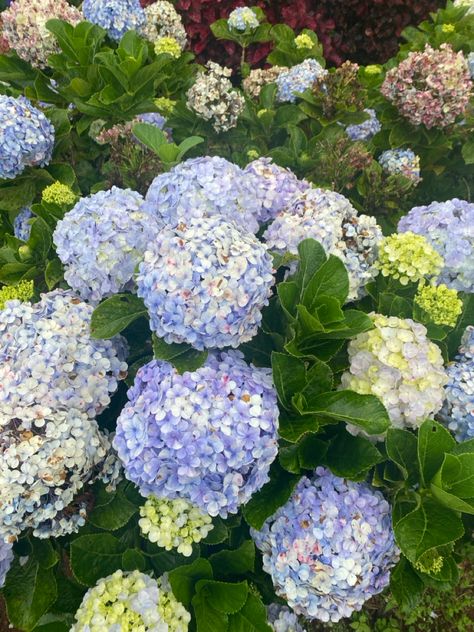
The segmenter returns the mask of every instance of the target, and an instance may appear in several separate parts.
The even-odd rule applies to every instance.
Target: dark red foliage
[[[182,16],[190,40],[191,48],[201,62],[212,59],[228,66],[238,66],[240,53],[234,43],[216,41],[210,30],[210,24],[219,18],[226,18],[235,7],[247,5],[257,5],[264,9],[270,23],[285,23],[298,31],[304,28],[315,30],[323,46],[326,59],[337,66],[347,59],[361,63],[382,63],[396,53],[401,31],[408,25],[416,25],[427,17],[429,13],[444,5],[444,0],[261,0],[245,2],[241,0],[177,0],[176,7]],[[253,65],[258,65],[269,51],[268,43],[250,47],[247,60]],[[141,0],[143,7],[155,0]]]

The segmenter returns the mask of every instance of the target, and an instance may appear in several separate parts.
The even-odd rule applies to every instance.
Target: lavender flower
[[[50,162],[54,144],[54,128],[44,114],[32,105],[29,100],[22,96],[15,98],[0,94],[0,178],[11,179],[22,173],[27,166],[45,166]]]
[[[28,207],[22,207],[16,217],[15,217],[13,225],[14,235],[16,238],[24,241],[28,241],[31,231],[31,225],[30,221],[33,216],[31,209]]]
[[[6,577],[12,563],[14,555],[12,549],[12,544],[4,542],[0,540],[0,589],[4,585]]]
[[[398,230],[403,232],[408,231],[423,235],[444,259],[444,266],[437,281],[446,285],[450,288],[461,291],[474,292],[474,236],[472,228],[474,224],[474,204],[455,198],[444,202],[434,202],[427,206],[414,207],[408,214],[401,219],[398,225]]]
[[[262,318],[261,310],[268,302],[273,283],[272,260],[264,245],[255,238],[219,217],[192,220],[187,224],[181,224],[175,229],[165,228],[150,245],[140,266],[137,278],[137,293],[144,301],[149,313],[151,329],[168,343],[188,343],[199,349],[230,346],[236,347],[254,337]]]
[[[314,59],[306,59],[301,63],[279,73],[276,79],[276,83],[278,87],[277,96],[277,100],[281,102],[295,102],[298,94],[310,89],[316,81],[327,75],[327,71]]]
[[[274,603],[267,606],[268,620],[272,629],[276,632],[306,632],[306,630],[299,624],[297,616],[288,608],[275,603]]]
[[[346,133],[352,141],[368,141],[377,133],[381,130],[381,125],[377,118],[376,113],[374,109],[368,108],[363,111],[370,116],[367,120],[359,124],[351,124],[346,127]]]
[[[420,158],[410,149],[394,149],[384,151],[380,156],[378,161],[382,167],[388,174],[393,175],[401,174],[416,184],[420,181]]]
[[[146,20],[145,12],[140,5],[139,0],[84,0],[82,6],[83,13],[86,20],[101,27],[106,30],[110,38],[117,41],[121,39],[129,30],[134,30],[138,32],[145,26]]]
[[[126,477],[138,485],[142,494],[171,499],[184,498],[212,516],[226,517],[229,513],[233,513],[267,482],[269,469],[277,454],[278,407],[270,370],[247,365],[239,351],[211,352],[205,365],[196,371],[180,374],[169,364],[163,361],[152,361],[138,371],[133,387],[128,392],[129,403],[125,406],[118,420],[114,446],[123,464]]]
[[[336,622],[360,609],[366,601],[383,590],[389,583],[390,569],[398,562],[399,553],[394,541],[390,507],[381,494],[364,483],[354,483],[334,476],[323,468],[317,468],[313,478],[302,477],[289,501],[267,520],[260,531],[251,530],[254,539],[263,556],[263,569],[271,575],[277,594],[285,599],[297,614],[327,622]]]

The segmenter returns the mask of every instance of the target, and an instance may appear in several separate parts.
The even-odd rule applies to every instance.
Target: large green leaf
[[[208,351],[199,351],[195,349],[190,345],[185,343],[180,344],[174,343],[168,343],[152,334],[154,358],[164,360],[170,363],[176,368],[179,373],[183,373],[186,371],[196,371],[206,362]]]
[[[235,583],[230,583],[212,580],[200,580],[196,585],[197,594],[204,596],[209,605],[214,609],[225,614],[232,614],[238,612],[246,603],[248,592],[248,586],[246,581]]]
[[[386,448],[388,457],[398,466],[404,477],[410,484],[414,484],[418,482],[419,476],[419,471],[417,455],[417,440],[415,435],[411,432],[405,430],[393,428],[389,428],[386,438]]]
[[[216,578],[237,575],[243,575],[254,572],[255,560],[255,547],[253,541],[249,540],[245,540],[240,547],[234,550],[222,550],[210,556],[209,560],[212,566]]]
[[[229,625],[228,632],[272,632],[273,628],[267,623],[267,614],[265,606],[262,602],[256,595],[249,593],[246,602],[240,611],[229,616]]]
[[[109,533],[98,534],[84,535],[73,540],[70,546],[70,558],[71,568],[76,579],[81,583],[87,586],[93,586],[99,579],[113,573],[122,567],[122,555],[127,548],[116,538]]]
[[[191,564],[179,567],[170,571],[168,575],[173,592],[177,599],[188,609],[190,605],[195,591],[195,586],[197,582],[203,579],[213,579],[213,573],[211,565],[209,561],[202,558],[198,558]]]
[[[101,529],[114,531],[126,525],[130,519],[138,510],[136,506],[126,498],[120,486],[116,491],[109,494],[104,494],[100,500],[98,499],[88,517],[88,521],[96,527]]]
[[[342,429],[331,442],[326,455],[326,462],[331,471],[338,476],[347,477],[353,480],[360,480],[364,478],[368,470],[375,465],[383,460],[382,453],[367,439],[360,436],[355,436]]]
[[[346,301],[349,289],[349,284],[348,275],[344,265],[340,259],[332,255],[326,260],[312,276],[304,290],[301,301],[310,311],[314,310],[316,306],[318,298],[322,295],[328,295],[338,300],[341,305]]]
[[[271,356],[273,379],[277,392],[279,401],[286,409],[291,410],[292,406],[292,397],[306,386],[306,369],[303,361],[284,353],[272,352]]]
[[[142,300],[136,296],[131,294],[118,294],[104,300],[93,312],[91,320],[91,337],[101,339],[107,339],[112,337],[119,333],[134,321],[142,316],[147,316],[147,310]]]
[[[390,573],[390,589],[398,605],[402,607],[414,608],[422,594],[424,586],[423,582],[413,568],[406,558],[402,556],[398,564]]]
[[[450,452],[456,443],[449,431],[440,424],[432,420],[427,420],[419,427],[418,438],[418,461],[422,482],[427,486],[433,477],[441,466],[446,452]]]

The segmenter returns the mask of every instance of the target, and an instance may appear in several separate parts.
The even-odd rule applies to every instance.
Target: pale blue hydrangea
[[[298,617],[288,608],[275,603],[274,603],[267,606],[268,620],[274,632],[306,632],[306,630],[302,627],[298,621]]]
[[[174,227],[183,222],[187,222],[195,218],[218,216],[231,221],[252,232],[257,232],[259,227],[258,220],[260,205],[256,193],[256,182],[253,176],[245,173],[236,165],[218,156],[210,157],[206,156],[187,160],[179,164],[168,172],[161,174],[155,178],[150,186],[145,199],[144,209],[151,215],[155,215],[164,225]]]
[[[410,149],[391,149],[383,152],[379,157],[378,161],[384,170],[391,175],[402,175],[415,183],[420,182],[420,158]]]
[[[22,173],[26,167],[45,166],[50,162],[54,145],[55,134],[53,126],[44,114],[32,105],[29,100],[22,96],[16,98],[0,94],[0,179],[11,179]]]
[[[472,53],[469,53],[468,58],[467,58],[470,75],[473,80],[474,80],[474,52],[470,52]]]
[[[238,7],[229,14],[228,21],[228,28],[242,32],[248,30],[255,30],[259,25],[259,21],[254,11],[248,7]]]
[[[269,467],[277,455],[278,406],[270,369],[248,366],[239,351],[211,352],[204,366],[193,372],[186,372],[181,375],[167,362],[154,360],[138,370],[133,387],[128,392],[129,400],[118,419],[114,444],[124,468],[126,477],[137,485],[144,496],[152,494],[161,498],[184,498],[210,515],[224,517],[233,513],[269,480]]]
[[[8,572],[10,568],[14,556],[12,548],[12,544],[0,540],[0,589],[5,584],[5,580]]]
[[[110,38],[117,41],[121,39],[128,31],[133,30],[139,32],[145,26],[146,20],[145,12],[141,6],[139,0],[84,0],[82,7],[83,14],[86,20],[101,27],[106,30]]]
[[[253,235],[218,217],[194,219],[186,224],[182,223],[175,228],[164,228],[149,246],[137,276],[137,294],[143,299],[149,314],[151,330],[168,343],[188,343],[201,350],[207,348],[237,347],[255,335],[262,318],[261,310],[268,303],[273,283],[272,259],[265,246]]]
[[[65,268],[64,278],[72,289],[78,292],[83,299],[96,303],[102,299],[133,287],[132,279],[137,265],[142,261],[147,244],[159,230],[157,222],[142,210],[143,199],[141,195],[129,189],[124,190],[113,186],[109,191],[101,191],[79,201],[58,223],[53,235],[56,251]]]
[[[26,420],[27,410],[31,420],[40,417],[43,406],[54,410],[75,408],[93,417],[104,410],[110,401],[110,395],[117,389],[119,380],[126,378],[125,345],[122,338],[118,337],[108,340],[93,339],[90,335],[90,324],[93,308],[79,299],[74,293],[57,290],[43,295],[38,303],[32,304],[15,300],[7,302],[0,314],[0,413],[11,419],[20,416]]]
[[[281,72],[275,81],[278,87],[277,96],[278,101],[283,102],[295,102],[298,94],[310,89],[316,81],[326,76],[328,72],[314,59],[310,58],[303,61],[303,62]]]
[[[354,483],[335,476],[320,466],[312,478],[302,477],[288,502],[266,521],[260,531],[251,530],[252,535],[263,556],[263,568],[272,578],[276,593],[287,601],[296,614],[326,622],[336,622],[362,608],[363,604],[374,595],[379,593],[389,584],[390,570],[398,561],[399,555],[392,528],[390,506],[380,493],[365,483]]]
[[[411,231],[424,236],[444,259],[445,264],[437,280],[438,284],[443,283],[450,288],[460,291],[474,292],[474,204],[455,198],[444,202],[433,202],[427,206],[413,207],[410,212],[399,221],[398,228],[400,232]]]
[[[346,267],[349,277],[349,293],[348,300],[354,300],[364,295],[364,286],[378,274],[375,264],[378,254],[378,245],[382,238],[382,232],[374,217],[358,214],[348,199],[336,192],[317,188],[310,188],[299,196],[295,196],[285,211],[279,214],[264,233],[263,237],[269,249],[280,254],[287,252],[297,255],[298,244],[305,239],[312,238],[320,242],[327,254],[338,256]],[[293,272],[296,268],[296,262],[289,268]]]
[[[359,124],[351,124],[346,127],[346,132],[350,139],[354,141],[368,141],[377,133],[381,130],[381,125],[377,118],[375,110],[370,108],[368,108],[363,111],[371,117]]]
[[[445,388],[445,394],[446,398],[442,409],[439,415],[440,419],[453,433],[459,442],[474,438],[474,326],[469,326],[464,333],[459,351],[454,362],[449,365],[446,370],[450,381]]]
[[[166,122],[166,118],[157,112],[150,112],[135,116],[134,122],[138,122],[147,123],[153,125],[157,127],[161,130],[165,132],[168,142],[172,142],[172,128],[165,128]]]
[[[260,223],[265,223],[275,218],[278,213],[285,210],[295,195],[302,193],[312,186],[305,180],[299,180],[293,172],[274,163],[271,158],[262,157],[250,162],[245,169],[244,173],[254,175],[257,187],[253,190],[260,203],[260,209],[257,218]]]
[[[17,239],[20,239],[24,241],[28,241],[31,231],[31,225],[30,221],[33,216],[31,209],[28,207],[22,207],[16,217],[15,217],[13,225],[14,235]]]

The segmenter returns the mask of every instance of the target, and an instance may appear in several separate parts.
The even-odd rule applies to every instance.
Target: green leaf
[[[255,560],[255,546],[252,540],[245,540],[240,547],[234,550],[222,550],[210,556],[209,559],[213,569],[215,577],[224,577],[234,575],[243,575],[254,572]]]
[[[315,360],[313,366],[307,371],[306,378],[306,384],[300,393],[306,398],[313,398],[322,393],[330,391],[333,386],[333,375],[331,369],[328,364],[320,360]]]
[[[31,544],[34,556],[42,568],[47,569],[54,567],[59,560],[59,555],[55,549],[54,549],[50,540],[46,540],[34,538],[31,538]]]
[[[44,568],[35,558],[31,557],[22,566],[16,556],[7,576],[3,591],[9,622],[15,627],[28,632],[34,629],[41,616],[49,609],[56,599],[57,595],[57,585],[52,568]]]
[[[292,443],[295,443],[299,441],[301,437],[307,433],[314,433],[318,431],[321,424],[317,417],[313,415],[307,415],[301,416],[281,414],[279,422],[279,433],[280,437]],[[298,405],[297,399],[295,397],[295,407],[299,406]]]
[[[446,454],[443,464],[440,470],[432,480],[437,485],[442,485],[442,487],[459,498],[474,498],[474,455],[469,453],[456,455]]]
[[[388,428],[386,439],[386,448],[388,457],[398,466],[404,477],[411,484],[415,484],[419,478],[419,472],[417,454],[417,439],[413,433],[405,430],[394,428]]]
[[[187,138],[180,143],[178,147],[179,151],[176,157],[176,160],[181,161],[185,154],[191,149],[199,144],[203,143],[204,139],[198,136],[193,136]]]
[[[290,473],[281,468],[278,462],[274,462],[271,467],[270,472],[270,481],[263,486],[259,491],[255,493],[243,508],[243,515],[248,524],[258,530],[260,529],[267,518],[275,513],[275,511],[287,501],[300,477]]]
[[[256,595],[249,593],[246,601],[242,609],[237,613],[230,615],[228,632],[272,632],[273,628],[267,623],[267,614],[265,606],[262,602]]]
[[[306,386],[306,371],[304,363],[302,361],[287,354],[276,352],[272,352],[271,356],[273,379],[280,403],[286,408],[291,410],[292,406],[292,397]]]
[[[464,159],[465,164],[474,164],[474,141],[473,139],[469,139],[463,144],[462,149],[462,155]]]
[[[195,586],[197,582],[203,579],[213,579],[213,573],[211,565],[209,561],[202,558],[198,558],[191,564],[179,567],[170,571],[168,576],[174,595],[185,607],[189,609],[195,590]]]
[[[353,436],[343,428],[330,443],[326,457],[326,462],[328,466],[335,475],[343,477],[347,477],[353,480],[360,480],[365,477],[367,470],[383,460],[382,453],[367,439],[360,436]]]
[[[326,462],[325,459],[328,448],[328,443],[320,439],[313,433],[304,436],[298,446],[298,455],[301,468],[314,470],[317,466],[322,465]]]
[[[122,558],[122,569],[125,571],[133,571],[135,570],[144,571],[146,567],[146,561],[144,556],[139,550],[135,549],[128,549],[123,553]]]
[[[91,320],[91,337],[101,339],[107,339],[112,337],[119,333],[135,320],[143,316],[147,316],[147,310],[142,300],[136,296],[131,294],[118,294],[104,300],[93,312]]]
[[[196,585],[197,594],[201,594],[212,608],[224,614],[230,614],[238,612],[244,605],[247,599],[248,591],[248,586],[246,581],[235,583],[230,583],[212,580],[199,580]]]
[[[318,297],[326,294],[338,300],[342,306],[348,297],[349,285],[348,275],[344,265],[341,260],[337,257],[330,255],[326,262],[325,261],[312,276],[306,286],[302,296],[302,303],[308,308],[311,313],[314,310]]]
[[[88,516],[88,521],[93,525],[98,528],[106,530],[114,531],[126,525],[130,519],[137,511],[137,507],[125,497],[120,487],[113,493],[104,495],[104,499],[95,504],[93,509]]]
[[[398,605],[405,608],[412,609],[416,606],[423,592],[424,588],[423,582],[413,568],[406,558],[403,555],[396,567],[391,571],[390,578],[390,589]]]
[[[419,427],[418,438],[418,461],[422,482],[427,486],[442,464],[446,452],[450,452],[456,443],[449,431],[440,424],[432,420],[427,420]]]
[[[192,599],[192,605],[196,620],[197,632],[208,632],[211,630],[214,632],[228,632],[228,615],[221,612],[211,607],[207,601],[205,594],[201,593],[197,593]]]
[[[159,151],[162,145],[166,145],[168,141],[165,133],[156,126],[148,123],[136,123],[133,127],[133,133],[136,138],[154,152],[159,155]]]
[[[45,281],[49,290],[52,290],[63,278],[64,274],[64,270],[61,262],[58,257],[50,261],[49,261],[45,269]]]
[[[206,537],[203,541],[204,544],[212,545],[219,544],[225,541],[229,534],[227,526],[224,522],[220,517],[213,518],[213,528]]]
[[[31,224],[31,229],[28,245],[38,259],[42,261],[46,259],[52,244],[52,236],[51,229],[45,221],[41,217],[36,217]]]
[[[127,548],[116,538],[108,533],[99,534],[85,535],[77,538],[71,542],[70,549],[70,558],[71,568],[76,579],[81,583],[87,586],[93,586],[99,579],[113,573],[122,567],[122,555]]]
[[[185,343],[181,344],[173,343],[169,344],[152,334],[154,358],[164,360],[170,363],[176,368],[179,373],[183,373],[186,371],[195,371],[201,367],[206,362],[208,351],[199,351],[195,349],[190,345]]]
[[[432,483],[430,489],[437,501],[448,508],[458,512],[474,515],[474,498],[470,501],[459,498]]]
[[[306,288],[316,271],[326,262],[327,258],[324,248],[320,243],[313,239],[306,239],[298,244],[298,252],[300,261],[296,274],[289,280],[295,282],[302,291]]]

